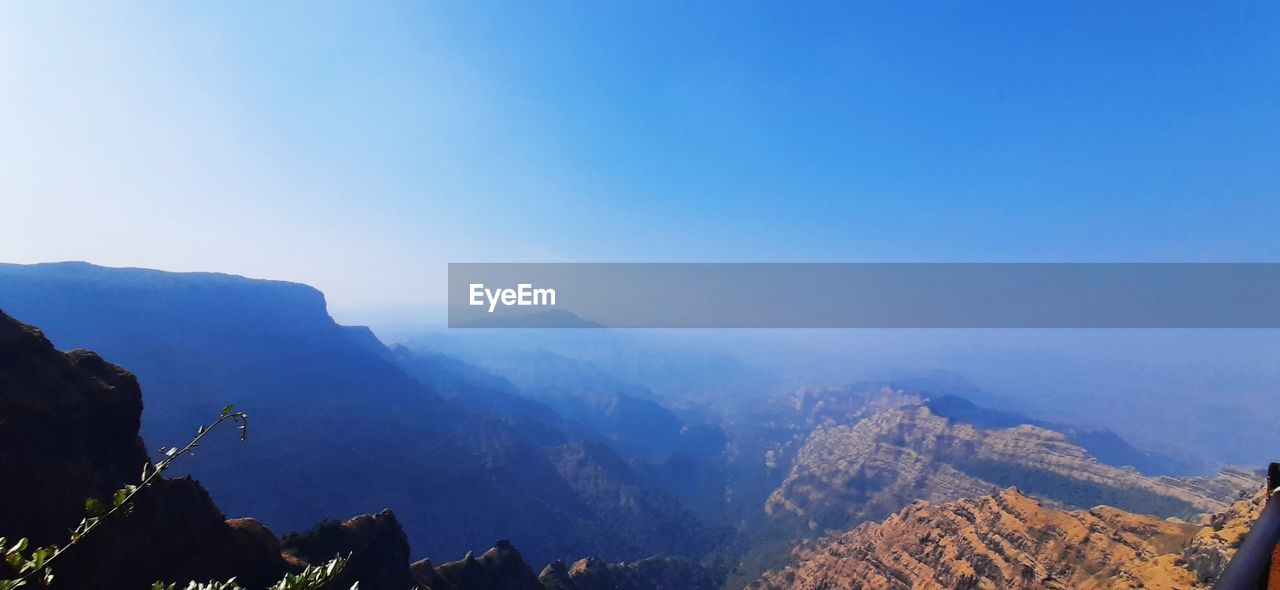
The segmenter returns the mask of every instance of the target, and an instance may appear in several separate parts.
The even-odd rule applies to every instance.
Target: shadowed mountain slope
[[[233,515],[254,515],[276,530],[302,530],[329,516],[396,510],[416,555],[454,555],[508,537],[537,562],[594,553],[609,559],[636,559],[655,554],[700,554],[713,541],[675,501],[641,482],[604,448],[567,466],[558,440],[530,440],[529,429],[464,408],[465,399],[445,399],[399,369],[367,331],[339,326],[327,315],[323,295],[304,285],[207,273],[170,273],[138,269],[108,269],[79,262],[29,266],[0,265],[0,305],[17,317],[46,326],[51,339],[62,348],[90,347],[136,371],[148,396],[141,433],[155,445],[189,439],[189,429],[231,402],[252,412],[255,432],[247,444],[213,440],[189,467],[224,510]],[[625,498],[596,492],[601,490],[632,489]],[[591,473],[587,482],[565,479],[575,473]],[[653,514],[664,515],[659,522],[642,520]]]
[[[502,540],[479,559],[468,558],[432,569],[428,561],[409,565],[410,543],[395,514],[388,510],[343,521],[326,520],[305,533],[287,534],[282,541],[254,519],[226,519],[194,479],[161,479],[137,496],[129,513],[105,523],[55,562],[54,589],[90,588],[129,590],[151,586],[152,581],[186,581],[235,578],[248,588],[264,588],[285,573],[341,555],[350,557],[338,586],[343,588],[357,582],[366,590],[403,590],[417,584],[425,590],[490,590],[496,588],[543,588],[514,546]],[[122,485],[137,482],[143,465],[149,460],[138,431],[143,399],[135,376],[88,351],[58,352],[40,331],[0,313],[0,473],[0,536],[31,539],[35,545],[61,544],[83,515],[86,497],[105,500]],[[711,578],[698,564],[666,558],[645,560],[641,578],[667,579],[687,574]],[[612,587],[585,580],[569,587],[581,590],[606,590]],[[626,564],[605,564],[605,570],[632,571]],[[625,530],[626,538],[642,538],[644,531]],[[600,476],[592,485],[613,480]],[[613,494],[637,493],[614,489]],[[0,563],[0,577],[8,573]],[[568,463],[593,464],[579,459]]]

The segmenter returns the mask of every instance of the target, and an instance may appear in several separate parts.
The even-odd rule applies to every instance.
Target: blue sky
[[[322,288],[337,306],[441,302],[447,261],[939,261],[1280,260],[1280,7],[1272,3],[769,3],[257,3],[113,5],[0,4],[0,197],[7,212],[0,261],[76,260],[177,270],[213,270],[307,282]]]

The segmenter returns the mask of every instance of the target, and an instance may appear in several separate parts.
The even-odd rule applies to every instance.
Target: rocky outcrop
[[[470,551],[462,560],[446,563],[434,568],[434,575],[426,571],[430,566],[419,561],[414,568],[418,583],[426,590],[542,590],[542,586],[517,549],[507,541],[501,540],[477,558]]]
[[[751,587],[758,589],[876,588],[881,589],[981,588],[1117,588],[1182,589],[1211,587],[1265,502],[1263,492],[1241,500],[1200,524],[1130,513],[1106,506],[1070,511],[1051,509],[1011,488],[994,495],[940,504],[918,501],[880,523],[866,523],[850,531],[796,547],[790,565],[767,573]]]
[[[559,559],[544,567],[538,578],[539,582],[548,590],[577,590],[577,587],[569,573],[568,568],[564,562]]]
[[[922,588],[1174,588],[1189,586],[1195,578],[1189,571],[1172,566],[1176,549],[1191,539],[1198,527],[1186,523],[1136,515],[1105,506],[1071,512],[1048,509],[1012,488],[999,494],[938,505],[918,501],[881,523],[867,523],[849,532],[795,550],[796,565],[766,574],[755,587],[803,590],[834,587],[899,589]]]
[[[37,545],[62,543],[84,515],[86,497],[108,502],[112,492],[127,483],[136,483],[148,458],[137,432],[143,399],[135,376],[87,351],[60,352],[35,328],[21,324],[0,311],[0,474],[0,536],[29,538]],[[158,580],[184,581],[235,576],[250,585],[265,585],[287,570],[276,537],[254,520],[226,521],[199,483],[189,479],[161,480],[137,496],[132,513],[97,530],[58,561],[54,587],[139,588]]]
[[[940,416],[905,392],[886,390],[880,395],[832,407],[822,401],[811,404],[813,413],[826,416],[807,437],[794,458],[788,476],[765,503],[768,514],[799,521],[813,530],[844,529],[863,521],[884,518],[916,499],[940,502],[992,493],[1013,484],[1035,497],[1064,506],[1081,507],[1106,504],[1138,512],[1187,518],[1224,508],[1240,489],[1254,481],[1239,470],[1229,470],[1214,478],[1147,477],[1132,468],[1104,465],[1061,432],[1027,424],[1004,428],[986,428]]]
[[[0,473],[0,494],[7,500],[0,503],[0,531],[19,531],[41,545],[62,539],[67,527],[83,518],[85,497],[107,497],[123,482],[136,479],[148,457],[137,434],[142,406],[141,391],[134,376],[85,350],[62,355],[37,329],[20,324],[0,312]]]
[[[282,546],[286,556],[303,563],[322,563],[337,555],[349,558],[336,586],[344,589],[359,580],[361,588],[394,590],[412,587],[414,583],[409,564],[409,543],[395,515],[388,509],[374,515],[361,515],[342,522],[331,520],[324,521],[308,532],[287,534],[283,539]]]
[[[595,557],[587,557],[568,565],[558,560],[544,567],[536,577],[516,549],[508,541],[498,541],[493,547],[477,557],[469,553],[461,560],[436,566],[426,559],[412,564],[414,580],[422,590],[712,590],[720,588],[721,582],[712,572],[695,562],[680,558],[651,558],[628,563],[607,563]]]
[[[1260,514],[1267,501],[1265,490],[1260,489],[1255,493],[1242,498],[1226,509],[1211,516],[1181,552],[1180,564],[1194,574],[1198,584],[1210,586],[1222,572]]]

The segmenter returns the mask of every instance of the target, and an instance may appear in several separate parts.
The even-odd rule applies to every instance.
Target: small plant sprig
[[[267,590],[316,590],[337,579],[347,562],[347,558],[339,556],[322,565],[316,566],[308,566],[297,574],[290,573]],[[191,582],[184,586],[179,586],[175,583],[165,584],[161,582],[156,582],[151,586],[151,590],[245,590],[233,579],[225,581],[212,581],[203,583]],[[358,590],[358,582],[351,586],[349,590]]]
[[[111,509],[105,509],[101,501],[96,498],[85,499],[86,516],[71,533],[68,542],[60,546],[49,546],[32,549],[28,553],[29,539],[23,538],[11,544],[4,538],[0,536],[0,555],[18,577],[0,580],[0,590],[15,590],[36,581],[43,586],[51,585],[53,578],[52,566],[57,559],[104,523],[132,510],[134,498],[144,489],[151,485],[178,459],[186,455],[192,454],[206,435],[222,423],[229,422],[236,424],[242,441],[247,438],[248,414],[234,410],[234,406],[226,405],[215,422],[199,427],[193,439],[183,448],[170,447],[159,451],[164,459],[153,465],[149,460],[143,467],[139,483],[127,485],[113,493]]]

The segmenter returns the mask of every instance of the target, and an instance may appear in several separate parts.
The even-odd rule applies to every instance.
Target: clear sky
[[[1280,5],[1273,2],[748,3],[562,2],[522,3],[157,3],[120,5],[6,2],[0,10],[0,261],[80,260],[110,265],[217,271],[302,281],[321,287],[339,307],[440,302],[447,261],[1111,261],[1280,261]]]

